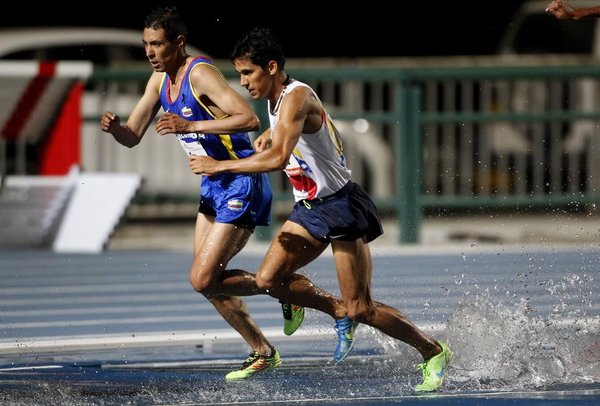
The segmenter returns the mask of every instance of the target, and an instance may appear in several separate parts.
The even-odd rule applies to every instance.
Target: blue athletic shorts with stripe
[[[253,230],[257,225],[268,226],[270,221],[272,198],[272,191],[268,176],[264,173],[248,174],[234,174],[226,173],[221,175],[206,176],[202,177],[199,212],[214,217],[216,222],[223,223],[229,223]]]
[[[345,241],[353,241],[359,238],[366,237],[367,242],[371,242],[379,236],[383,234],[383,230],[377,209],[374,203],[361,186],[350,180],[344,187],[337,192],[326,197],[312,200],[303,200],[296,202],[288,219],[304,227],[312,237],[323,242],[328,242],[332,239],[337,239]]]

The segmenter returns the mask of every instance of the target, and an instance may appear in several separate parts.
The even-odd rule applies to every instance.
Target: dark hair
[[[175,41],[179,35],[187,36],[187,25],[183,20],[179,12],[175,6],[167,6],[163,7],[159,7],[153,10],[146,16],[144,28],[159,29],[163,29],[165,33],[165,37],[170,41]]]
[[[262,27],[257,27],[253,29],[236,44],[230,56],[231,61],[235,61],[236,59],[247,58],[254,64],[263,68],[267,67],[268,63],[272,60],[278,63],[280,71],[285,68],[285,59],[282,47],[280,43],[271,29]]]

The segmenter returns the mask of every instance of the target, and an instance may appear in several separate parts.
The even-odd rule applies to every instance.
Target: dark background
[[[165,2],[149,1],[135,5],[124,1],[118,2],[109,0],[61,4],[57,2],[48,2],[37,6],[25,1],[11,3],[12,12],[3,11],[0,16],[0,26],[107,26],[140,29],[140,39],[145,15],[156,5],[175,4],[186,17],[189,27],[188,42],[196,46],[216,58],[226,58],[237,39],[255,25],[272,26],[283,43],[287,57],[340,57],[462,55],[494,54],[500,37],[523,0],[460,2],[414,0],[410,1],[359,1],[339,3],[323,1],[263,2],[220,2],[212,4],[198,0]],[[349,3],[358,4],[352,8]]]

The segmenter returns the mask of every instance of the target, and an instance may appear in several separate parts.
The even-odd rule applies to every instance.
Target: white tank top
[[[318,131],[312,134],[302,133],[290,157],[288,164],[284,170],[291,183],[296,201],[304,199],[310,200],[330,195],[341,189],[351,179],[351,171],[347,168],[341,138],[330,117],[323,107],[318,97],[312,88],[304,83],[294,80],[284,88],[274,108],[268,102],[268,107],[270,126],[273,134],[277,124],[279,109],[286,95],[297,87],[302,86],[307,87],[320,102],[322,110],[322,126]]]

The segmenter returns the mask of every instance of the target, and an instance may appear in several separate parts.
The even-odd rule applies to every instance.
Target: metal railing
[[[422,208],[475,210],[510,209],[515,210],[553,207],[560,206],[569,209],[598,202],[600,163],[598,112],[600,88],[595,78],[600,76],[600,67],[596,65],[582,66],[462,67],[387,69],[349,69],[296,71],[294,75],[318,88],[322,86],[346,88],[335,93],[324,101],[333,101],[340,111],[333,117],[356,118],[356,100],[367,101],[357,115],[369,121],[377,133],[389,140],[395,163],[389,186],[393,197],[375,195],[381,208],[395,210],[400,221],[401,242],[418,242]]]
[[[288,66],[288,72],[297,79],[307,82],[316,90],[346,137],[345,144],[347,158],[356,181],[362,184],[375,199],[384,215],[397,215],[400,221],[402,243],[418,243],[421,214],[424,209],[489,210],[499,209],[518,210],[561,206],[570,211],[599,201],[600,141],[598,124],[600,100],[600,66],[592,64],[535,64],[527,66],[499,66],[488,59],[487,66],[432,66],[356,67]],[[173,199],[196,199],[198,181],[189,171],[177,144],[149,132],[138,151],[125,149],[100,132],[97,123],[102,112],[107,109],[126,115],[142,90],[149,71],[97,70],[88,83],[83,169],[99,171],[134,171],[142,173],[146,180],[143,192],[147,196],[166,196]],[[271,174],[277,203],[276,212],[289,207],[292,197],[287,180],[282,173]],[[226,66],[223,71],[234,83],[238,76]],[[258,103],[257,109],[265,126],[264,105]]]

